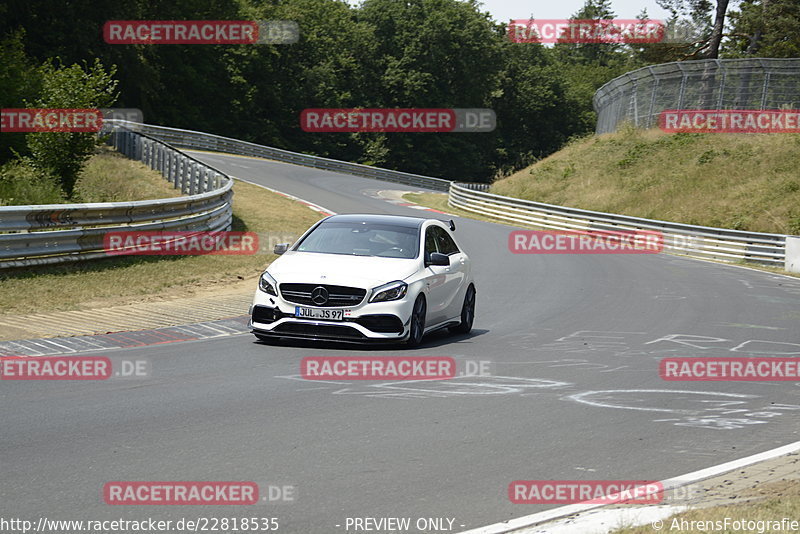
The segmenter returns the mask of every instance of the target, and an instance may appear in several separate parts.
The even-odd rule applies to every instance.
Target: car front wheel
[[[408,340],[406,342],[406,347],[415,347],[420,344],[424,333],[426,317],[426,302],[423,295],[419,295],[415,301],[410,321],[410,331]]]

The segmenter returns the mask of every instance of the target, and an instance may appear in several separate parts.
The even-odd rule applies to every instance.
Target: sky
[[[536,19],[567,19],[584,5],[584,0],[557,0],[553,1],[533,0],[478,0],[483,2],[482,11],[488,11],[497,22],[506,22],[511,19],[524,19],[532,17]],[[648,16],[652,19],[665,19],[669,16],[666,11],[659,7],[655,0],[612,0],[611,5],[616,17],[622,19],[635,19],[643,7],[647,9]]]
[[[483,5],[481,11],[488,11],[496,22],[507,22],[514,19],[567,19],[584,5],[585,0],[479,0]],[[611,0],[611,7],[618,19],[635,19],[642,9],[646,7],[648,15],[651,19],[664,20],[668,19],[668,12],[659,7],[655,0]],[[360,0],[345,0],[351,5],[358,5]]]

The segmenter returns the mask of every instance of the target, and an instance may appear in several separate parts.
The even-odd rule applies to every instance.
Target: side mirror
[[[431,253],[429,259],[425,262],[427,266],[450,266],[450,258],[446,254],[435,252]]]
[[[276,244],[273,251],[275,255],[281,255],[285,253],[288,249],[290,245],[291,244],[285,243],[281,243],[283,244]]]

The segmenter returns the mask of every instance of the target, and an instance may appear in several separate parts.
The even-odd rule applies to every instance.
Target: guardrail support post
[[[170,148],[168,158],[168,176],[171,180],[175,188],[179,188],[180,186],[179,176],[176,170],[176,165],[175,156],[172,150]]]
[[[197,193],[196,180],[196,165],[193,161],[189,166],[189,195],[193,195]]]
[[[789,272],[800,273],[800,236],[786,236],[785,253],[785,270]]]
[[[179,185],[181,193],[185,194],[186,190],[186,186],[184,178],[183,168],[183,164],[182,159],[176,156],[175,161],[175,175]]]
[[[143,147],[142,140],[144,139],[139,136],[134,136],[135,156],[136,161],[143,161]]]
[[[184,160],[182,157],[179,161],[181,162],[181,178],[182,186],[181,188],[183,193],[186,194],[191,190],[190,178],[189,169],[189,160]]]
[[[144,138],[142,142],[143,144],[143,162],[148,166],[152,168],[151,164],[150,155],[150,143],[148,139]]]

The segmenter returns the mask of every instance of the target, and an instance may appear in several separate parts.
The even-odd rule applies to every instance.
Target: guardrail
[[[131,131],[120,125],[115,125],[109,140],[121,152],[127,156],[141,161],[156,170],[188,196],[164,199],[126,202],[13,206],[0,206],[0,268],[21,267],[106,257],[103,247],[103,237],[109,231],[218,231],[230,229],[232,219],[232,181],[228,176],[164,143],[141,133]]]
[[[796,244],[798,237],[777,234],[746,232],[625,216],[546,204],[487,193],[485,184],[461,184],[446,180],[305,155],[205,133],[112,120],[113,129],[110,140],[121,152],[158,170],[187,196],[174,199],[112,203],[0,207],[0,236],[0,268],[86,259],[104,256],[102,239],[105,232],[117,230],[222,230],[230,227],[231,215],[232,180],[224,174],[181,152],[171,145],[247,155],[449,192],[449,205],[506,222],[553,230],[646,230],[663,232],[665,250],[691,256],[728,261],[745,261],[794,269],[798,261],[796,252],[789,258],[786,253],[787,240]]]
[[[663,233],[664,249],[677,253],[701,258],[728,261],[746,261],[790,269],[786,255],[786,239],[792,237],[780,234],[758,233],[691,225],[633,217],[552,205],[471,190],[456,183],[451,183],[448,205],[474,213],[512,223],[547,229],[580,231],[595,230],[605,231],[626,230],[649,230]]]
[[[769,265],[782,266],[786,263],[785,248],[786,235],[766,234],[697,226],[638,218],[550,205],[486,193],[487,184],[467,184],[301,154],[199,132],[133,123],[124,123],[129,127],[166,140],[175,145],[265,158],[318,168],[449,192],[449,205],[514,223],[561,230],[584,230],[645,229],[664,233],[664,248],[677,253],[704,258],[731,261],[745,260]]]
[[[258,157],[320,169],[426,188],[441,191],[448,191],[450,180],[436,178],[336,160],[288,151],[206,133],[123,121],[110,121],[115,123],[122,124],[131,129],[165,141],[179,147],[216,151],[248,156]]]

